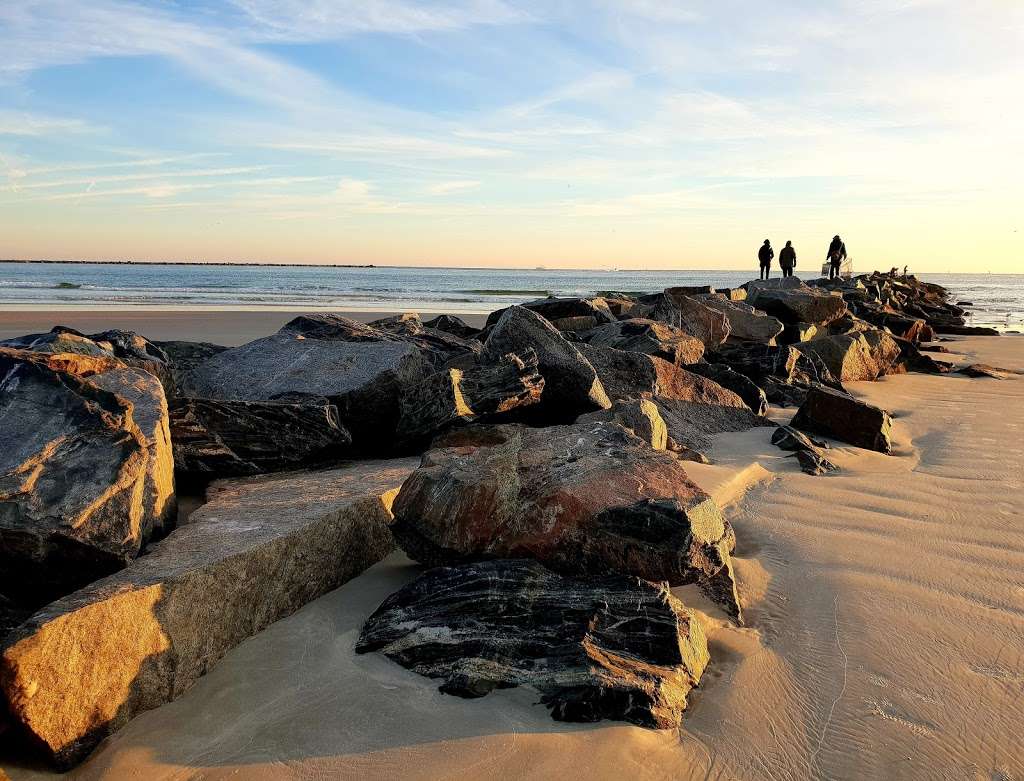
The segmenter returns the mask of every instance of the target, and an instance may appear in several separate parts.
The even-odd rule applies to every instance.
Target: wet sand
[[[748,624],[738,629],[691,589],[676,590],[697,611],[710,636],[712,663],[679,732],[646,730],[622,724],[573,725],[553,722],[530,690],[501,690],[479,700],[463,700],[439,693],[434,684],[375,654],[359,657],[352,652],[361,622],[389,594],[420,571],[400,553],[240,645],[179,700],[134,719],[68,777],[79,779],[507,779],[1020,779],[1024,768],[1024,534],[1024,376],[1003,380],[905,375],[851,385],[852,392],[892,411],[896,420],[893,457],[837,445],[829,455],[843,470],[835,476],[811,477],[799,472],[794,459],[770,445],[768,429],[719,436],[710,466],[687,464],[690,474],[725,504],[738,533],[736,566]],[[951,347],[993,365],[1024,370],[1024,337],[968,338]],[[36,778],[33,772],[8,768],[13,779]],[[794,410],[772,413],[785,421]]]

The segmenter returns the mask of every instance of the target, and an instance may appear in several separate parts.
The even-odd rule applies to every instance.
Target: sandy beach
[[[549,778],[728,779],[1014,779],[1024,771],[1018,736],[1024,731],[1024,574],[1024,456],[1018,443],[1024,426],[1024,381],[909,374],[849,386],[857,396],[891,410],[896,421],[894,456],[837,446],[829,454],[843,471],[829,477],[809,477],[770,442],[768,428],[718,436],[710,465],[687,465],[690,475],[722,503],[739,534],[735,562],[748,625],[738,629],[692,587],[675,590],[699,615],[710,638],[712,662],[677,734],[616,724],[572,725],[554,722],[529,690],[500,691],[474,701],[439,694],[435,684],[376,654],[357,656],[352,650],[362,622],[385,597],[421,570],[399,553],[242,644],[180,699],[134,719],[67,777],[76,779]],[[951,346],[973,360],[1024,370],[1024,337],[966,338]],[[49,772],[7,766],[12,780],[53,777]],[[793,411],[777,410],[772,416],[786,421]]]

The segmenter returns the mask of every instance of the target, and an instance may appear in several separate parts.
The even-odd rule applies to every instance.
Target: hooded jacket
[[[768,265],[774,256],[774,251],[769,244],[763,244],[758,251],[758,257],[761,265]]]
[[[831,243],[827,252],[826,259],[831,261],[834,254],[838,252],[841,260],[846,259],[847,255],[845,244],[843,241],[834,239]]]

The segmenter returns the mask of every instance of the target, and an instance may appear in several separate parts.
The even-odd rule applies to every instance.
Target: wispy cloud
[[[441,196],[475,189],[479,187],[481,183],[477,180],[455,180],[436,183],[427,187],[426,192],[430,195]]]
[[[27,137],[70,134],[88,134],[101,132],[102,128],[97,127],[86,121],[74,118],[58,117],[30,112],[0,109],[0,135],[21,136]]]

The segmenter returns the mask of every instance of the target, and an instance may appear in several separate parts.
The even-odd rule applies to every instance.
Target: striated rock
[[[715,382],[736,394],[741,398],[751,411],[758,415],[764,416],[768,409],[768,401],[763,389],[746,376],[723,364],[698,363],[687,367],[688,371],[701,375]]]
[[[494,326],[485,343],[482,358],[487,361],[497,361],[507,354],[520,354],[532,348],[536,352],[539,370],[545,381],[540,403],[533,408],[539,418],[554,421],[571,421],[581,414],[610,407],[611,403],[598,377],[596,370],[574,345],[566,340],[556,329],[541,316],[524,307],[514,306],[507,309]]]
[[[705,296],[700,298],[701,303],[724,314],[729,322],[729,339],[733,341],[774,344],[776,339],[783,331],[783,322],[744,302],[731,301],[723,296]]]
[[[796,451],[794,455],[797,459],[803,472],[813,476],[819,476],[831,472],[839,471],[839,468],[818,452],[811,450],[805,450],[801,449]]]
[[[511,354],[504,356],[496,365],[482,365],[467,371],[452,369],[435,374],[405,392],[400,400],[400,414],[396,431],[397,446],[406,450],[430,443],[430,439],[448,429],[478,419],[492,419],[539,403],[546,383],[539,373],[536,353],[531,348],[520,357]]]
[[[558,298],[553,296],[524,303],[521,306],[539,315],[560,331],[581,331],[590,329],[603,324],[615,322],[616,318],[605,299],[600,297],[594,298]],[[496,324],[508,310],[502,309],[491,313],[488,317],[486,325],[491,326]]]
[[[842,382],[853,381],[871,381],[900,369],[902,350],[890,334],[875,330],[869,332],[818,337],[794,346],[801,353],[814,355],[822,361],[833,376]]]
[[[807,323],[826,325],[842,316],[847,310],[847,306],[841,295],[834,295],[823,289],[803,285],[779,287],[769,287],[751,282],[748,286],[748,302],[785,323]]]
[[[689,691],[697,685],[709,660],[706,640],[697,620],[664,586],[625,576],[611,574],[589,579],[568,578],[551,572],[535,562],[520,559],[491,561],[432,569],[388,598],[367,620],[355,648],[358,653],[380,651],[399,664],[429,678],[442,679],[441,692],[469,698],[484,696],[496,689],[531,685],[557,720],[587,722],[611,718],[653,728],[678,728]]]
[[[465,339],[471,339],[476,337],[480,333],[480,329],[470,326],[463,320],[456,316],[447,314],[443,314],[423,323],[423,327],[452,334]]]
[[[581,334],[587,343],[623,350],[643,353],[661,358],[675,364],[692,364],[701,360],[704,352],[704,343],[685,331],[654,320],[636,318],[603,325]]]
[[[891,442],[892,420],[886,411],[858,400],[846,394],[819,386],[811,388],[791,423],[796,428],[840,440],[856,446],[888,454],[892,450]]]
[[[724,520],[713,500],[693,483],[673,456],[656,450],[620,426],[606,421],[538,429],[514,425],[477,426],[453,432],[438,439],[401,490],[395,505],[394,535],[398,543],[411,557],[429,566],[492,558],[531,557],[561,572],[602,574],[616,572],[680,585],[718,576],[731,580],[731,563],[723,542]],[[727,607],[739,614],[734,593]]]
[[[363,571],[393,549],[388,529],[390,501],[415,464],[414,460],[362,464],[348,469],[253,478],[213,484],[210,502],[193,513],[190,523],[177,530],[126,569],[48,605],[7,636],[0,654],[0,687],[8,700],[11,715],[61,769],[81,761],[98,743],[137,714],[176,699],[235,645]]]
[[[667,446],[667,428],[657,406],[647,399],[617,400],[610,409],[587,414],[577,419],[577,423],[604,422],[615,422],[649,444],[654,450],[665,450]]]
[[[47,354],[0,348],[0,427],[5,445],[0,451],[0,587],[10,595],[37,604],[120,568],[137,555],[151,534],[173,523],[175,512],[173,466],[164,393],[158,379],[147,371],[126,367],[116,359],[68,354]]]
[[[662,321],[691,334],[703,342],[706,348],[713,348],[726,341],[730,333],[729,320],[724,313],[711,308],[698,299],[681,293],[672,292],[676,289],[669,288],[662,294],[651,297],[647,308],[650,312],[646,316],[652,319]]]
[[[336,406],[326,402],[261,402],[185,398],[174,401],[170,408],[170,427],[174,450],[174,463],[179,479],[202,483],[218,477],[238,477],[292,469],[338,457],[346,453],[351,443],[351,434],[339,424]]]

